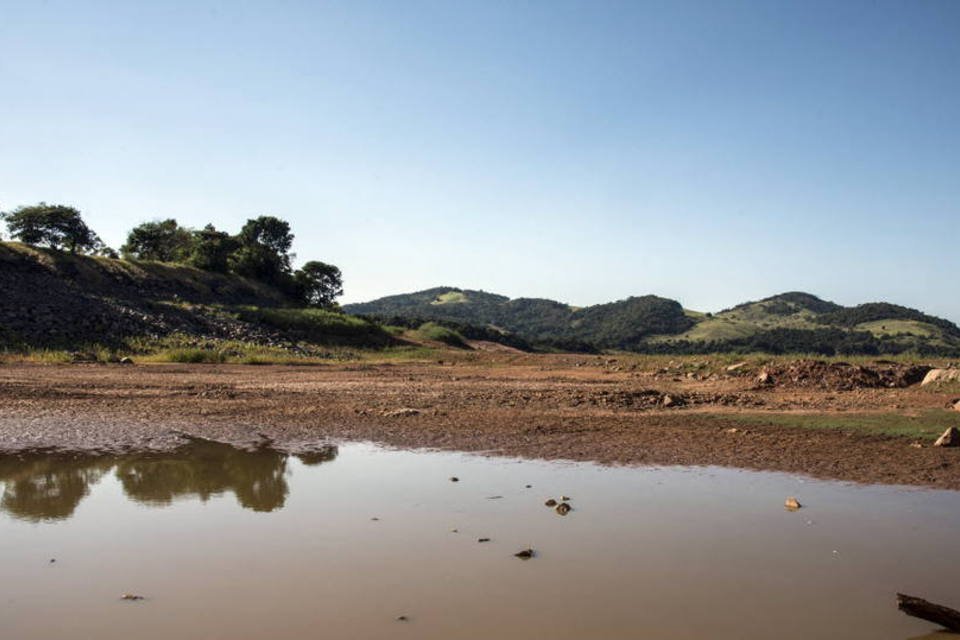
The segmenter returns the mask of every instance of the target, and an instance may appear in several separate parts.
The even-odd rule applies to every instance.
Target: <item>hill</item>
[[[625,300],[580,308],[550,300],[521,298],[513,299],[488,292],[440,287],[410,294],[392,296],[365,303],[344,306],[345,311],[391,323],[446,322],[483,327],[505,332],[538,346],[581,350],[614,349],[651,353],[762,352],[878,355],[908,352],[954,357],[960,354],[960,328],[949,321],[891,303],[868,303],[848,308],[803,292],[788,292],[756,301],[746,302],[715,314],[685,310],[679,302],[655,296],[632,297]]]
[[[346,315],[318,309],[297,309],[295,302],[276,289],[259,282],[231,274],[214,273],[179,264],[106,258],[72,254],[10,242],[0,243],[0,349],[79,349],[93,346],[117,349],[163,341],[188,346],[229,341],[289,349],[303,349],[299,342],[305,340],[315,344],[384,345],[392,340],[380,326]]]
[[[578,349],[637,349],[645,338],[656,334],[679,333],[693,326],[694,322],[677,302],[651,295],[631,298],[616,302],[580,308],[547,299],[523,298],[513,299],[481,291],[465,290],[449,287],[439,287],[407,295],[392,296],[368,303],[346,305],[344,309],[347,313],[372,317],[390,324],[412,319],[442,321],[481,326],[518,335],[536,345]]]

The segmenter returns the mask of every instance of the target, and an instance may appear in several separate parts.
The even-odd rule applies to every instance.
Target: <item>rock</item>
[[[516,557],[525,560],[531,559],[531,558],[535,557],[535,552],[532,548],[528,548],[518,552],[513,555]]]
[[[573,508],[566,502],[562,502],[556,506],[556,511],[559,515],[564,516],[568,514]]]
[[[803,506],[799,502],[795,497],[788,497],[785,502],[784,505],[786,509],[791,511],[795,511],[801,508]]]
[[[953,405],[953,410],[956,411],[960,412],[960,399],[958,399]]]
[[[121,600],[132,601],[139,601],[144,599],[144,597],[140,595],[128,593],[126,593],[121,596]]]
[[[545,506],[550,507],[554,507],[558,504],[556,500],[551,498],[552,499],[548,499],[545,503]]]
[[[119,364],[124,365],[133,365],[134,363],[133,359],[129,357],[123,357],[119,359]]]
[[[408,616],[404,615],[399,615],[401,616],[397,616],[396,620],[398,621],[405,622],[409,620]]]
[[[677,403],[672,396],[668,395],[664,395],[662,399],[662,405],[665,407],[669,407],[673,406]]]
[[[455,476],[451,477],[448,479],[452,482],[459,482],[459,478]]]
[[[743,361],[727,366],[726,369],[727,372],[735,372],[746,366],[747,362]]]
[[[386,417],[409,417],[418,415],[422,412],[418,409],[412,408],[401,408],[389,411],[385,411],[380,414]]]
[[[478,543],[485,543],[490,541],[492,539],[485,537],[481,538],[478,538]]]
[[[953,447],[960,446],[960,431],[955,427],[950,427],[935,441],[934,446],[939,447]]]
[[[772,376],[768,371],[763,371],[756,377],[756,383],[759,385],[772,385],[774,381]]]
[[[921,382],[921,387],[936,382],[944,382],[960,380],[960,369],[954,369],[932,369],[928,371]]]
[[[735,434],[739,432],[739,429],[734,427],[735,428],[729,428],[724,430],[725,433],[730,434]]]
[[[568,496],[564,495],[562,496],[561,497],[561,501],[568,501],[572,499]]]

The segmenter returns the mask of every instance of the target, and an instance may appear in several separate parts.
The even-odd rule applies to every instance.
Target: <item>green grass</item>
[[[203,363],[212,364],[218,364],[226,362],[227,356],[221,351],[196,348],[184,348],[182,349],[170,349],[155,354],[155,358],[159,361],[175,363],[182,363],[199,364]]]
[[[238,316],[244,320],[261,324],[296,336],[302,340],[321,345],[345,345],[374,348],[392,344],[396,341],[391,334],[378,324],[360,318],[329,310],[308,308],[267,308],[243,307],[235,310]]]
[[[469,301],[467,297],[463,292],[455,291],[450,291],[440,295],[430,304],[436,305],[465,303]]]
[[[943,338],[943,330],[931,324],[914,320],[888,319],[857,324],[853,329],[869,332],[877,336],[894,336],[904,334],[930,338]]]
[[[423,324],[416,330],[415,335],[418,339],[435,341],[443,343],[453,347],[465,349],[469,347],[461,334],[451,329],[432,322],[428,322]]]
[[[786,427],[819,430],[834,430],[865,434],[885,435],[914,438],[931,441],[937,437],[948,427],[957,422],[957,412],[936,409],[924,411],[918,415],[908,415],[893,413],[862,413],[800,414],[778,413],[724,415],[714,416],[726,422],[734,422],[746,425],[781,426]]]

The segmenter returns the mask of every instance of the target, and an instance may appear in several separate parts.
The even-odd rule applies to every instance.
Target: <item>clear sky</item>
[[[331,261],[344,271],[347,303],[444,284],[587,305],[649,292],[677,299],[692,309],[713,310],[787,290],[805,290],[845,304],[887,299],[960,321],[960,3],[954,0],[697,2],[529,1],[158,2],[0,1],[0,209],[43,200],[76,205],[104,240],[116,247],[140,221],[174,216],[184,225],[237,229],[249,217],[271,213],[292,222],[298,258]]]

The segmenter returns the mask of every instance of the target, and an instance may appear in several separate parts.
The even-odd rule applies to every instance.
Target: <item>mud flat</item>
[[[248,446],[271,443],[293,453],[329,441],[368,441],[405,448],[434,448],[536,458],[654,465],[711,465],[782,471],[835,479],[960,489],[960,449],[931,446],[944,428],[960,423],[960,413],[945,410],[959,393],[919,386],[922,372],[905,365],[873,369],[805,364],[775,367],[763,382],[758,382],[756,367],[700,374],[688,366],[649,368],[619,358],[571,356],[522,356],[510,354],[439,363],[376,364],[362,363],[302,367],[280,366],[145,365],[0,365],[0,451],[58,450],[115,452],[174,449],[192,435]],[[923,417],[929,429],[902,433],[886,428],[892,417],[907,422]],[[813,428],[793,425],[798,420],[819,417],[835,419],[842,428]],[[855,429],[843,428],[853,415],[860,418]]]

